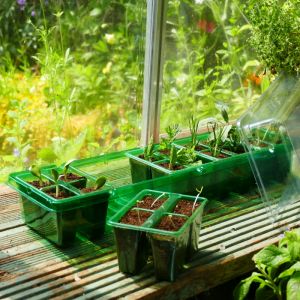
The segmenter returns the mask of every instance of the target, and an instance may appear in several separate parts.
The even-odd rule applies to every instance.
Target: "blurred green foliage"
[[[134,0],[72,0],[68,1],[54,0],[7,0],[0,3],[0,128],[0,181],[5,179],[8,173],[34,164],[62,163],[72,158],[97,155],[106,152],[138,146],[141,120],[146,22],[146,1]],[[168,5],[161,129],[175,123],[188,127],[188,120],[191,115],[201,118],[216,115],[215,102],[222,101],[228,103],[231,116],[236,117],[249,106],[268,85],[270,77],[261,75],[258,62],[246,45],[249,28],[239,8],[239,0],[182,0],[169,0]]]

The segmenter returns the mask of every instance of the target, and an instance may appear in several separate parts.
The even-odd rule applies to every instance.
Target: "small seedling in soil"
[[[120,223],[129,224],[133,225],[140,226],[151,216],[151,212],[133,209],[129,211],[121,218]]]
[[[187,216],[191,216],[193,213],[201,204],[197,202],[198,199],[203,189],[203,187],[202,186],[200,190],[197,189],[198,193],[193,202],[191,201],[182,199],[178,201],[174,209],[173,213],[183,214]]]
[[[191,148],[192,146],[195,150],[198,146],[200,141],[198,140],[197,135],[198,130],[200,121],[195,119],[192,115],[189,121],[189,128],[191,136]]]
[[[155,199],[151,205],[151,207],[152,209],[156,207],[155,205],[159,199],[160,199],[166,194],[164,193],[163,193]],[[159,207],[163,204],[164,200],[162,203],[160,203]]]
[[[96,179],[94,187],[92,187],[82,188],[81,191],[82,192],[86,193],[96,191],[100,189],[104,186],[107,181],[107,178],[103,176],[100,177]]]
[[[163,230],[172,231],[176,231],[180,229],[186,221],[187,220],[183,217],[171,215],[163,216],[156,228]]]
[[[75,159],[72,159],[70,160],[64,164],[63,172],[64,173],[59,176],[60,181],[61,180],[66,181],[71,181],[76,180],[82,178],[82,176],[79,176],[75,174],[69,172],[69,169],[71,165],[71,163],[75,161]]]
[[[155,199],[154,197],[150,195],[145,195],[142,200],[138,201],[137,200],[136,207],[141,208],[155,210],[159,208],[167,199],[167,197],[162,198],[162,195]]]
[[[167,137],[166,138],[162,138],[162,140],[160,144],[160,152],[162,152],[166,154],[169,153],[173,143],[176,137],[181,131],[178,124],[173,124],[175,125],[171,125],[166,128],[165,128],[167,135]]]
[[[35,165],[31,165],[33,166],[30,166],[29,170],[33,176],[34,176],[38,178],[38,181],[34,181],[30,182],[30,184],[38,188],[41,188],[50,184],[48,182],[44,182],[42,177],[40,168]]]
[[[148,161],[152,161],[153,160],[154,152],[154,147],[153,138],[151,138],[150,141],[147,146],[145,146],[143,153],[143,155],[142,155],[144,159]]]
[[[51,172],[52,176],[55,186],[55,197],[58,198],[59,196],[59,174],[57,170],[56,169],[52,169]]]

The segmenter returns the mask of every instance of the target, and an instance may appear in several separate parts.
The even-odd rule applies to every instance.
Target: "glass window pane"
[[[111,1],[101,0],[85,1],[81,0],[63,1],[5,1],[0,6],[0,120],[2,127],[0,127],[0,155],[1,181],[9,172],[27,167],[33,163],[61,163],[75,157],[88,157],[103,153],[137,146],[139,142],[142,104],[146,14],[146,1],[129,0]]]
[[[234,120],[246,110],[268,84],[268,77],[262,75],[264,70],[261,69],[253,51],[247,46],[247,39],[249,35],[249,26],[239,7],[241,0],[186,0],[182,1],[170,0],[168,4],[165,53],[164,76],[164,84],[162,100],[161,127],[161,132],[164,132],[165,127],[171,124],[178,123],[182,126],[187,128],[189,118],[193,115],[200,119],[211,117],[221,117],[216,105],[219,101],[228,105],[229,120]]]

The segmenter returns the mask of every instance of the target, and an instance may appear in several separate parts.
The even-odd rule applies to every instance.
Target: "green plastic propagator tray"
[[[70,165],[69,171],[85,177],[89,186],[100,176],[107,177],[107,182],[101,190],[88,194],[83,194],[75,187],[67,183],[59,183],[70,190],[73,196],[62,200],[58,200],[47,196],[27,182],[33,179],[29,171],[24,171],[11,174],[9,178],[9,185],[19,192],[23,209],[23,214],[26,224],[59,246],[65,246],[74,242],[77,233],[90,237],[101,237],[106,223],[105,230],[110,232],[111,228],[106,222],[132,199],[136,194],[145,189],[189,195],[196,195],[198,190],[203,187],[202,196],[208,198],[211,202],[214,198],[217,203],[222,203],[225,199],[229,199],[230,195],[245,194],[254,189],[256,190],[255,181],[248,160],[248,153],[233,155],[225,159],[216,160],[199,165],[193,166],[153,179],[133,183],[129,159],[126,155],[127,151],[123,151],[90,158],[77,160]],[[264,149],[256,151],[257,158],[265,162],[266,168],[265,172],[271,176],[270,181],[278,181],[284,176],[289,162],[283,155],[282,145],[276,145],[272,153]],[[45,177],[49,178],[49,171],[55,166],[48,166],[41,171]],[[108,205],[107,213],[98,211],[101,204],[105,211],[105,205]],[[186,138],[175,142],[182,145],[186,143]],[[134,149],[140,154],[140,148]],[[245,199],[244,205],[249,205]],[[62,167],[56,168],[61,171]],[[273,172],[276,167],[276,173]]]

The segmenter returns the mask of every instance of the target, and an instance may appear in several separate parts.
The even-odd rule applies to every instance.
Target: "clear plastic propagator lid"
[[[245,146],[249,152],[250,164],[263,199],[270,209],[272,213],[279,212],[282,207],[295,201],[300,200],[300,91],[300,78],[295,75],[287,74],[281,74],[270,86],[260,98],[238,121],[238,127]]]

